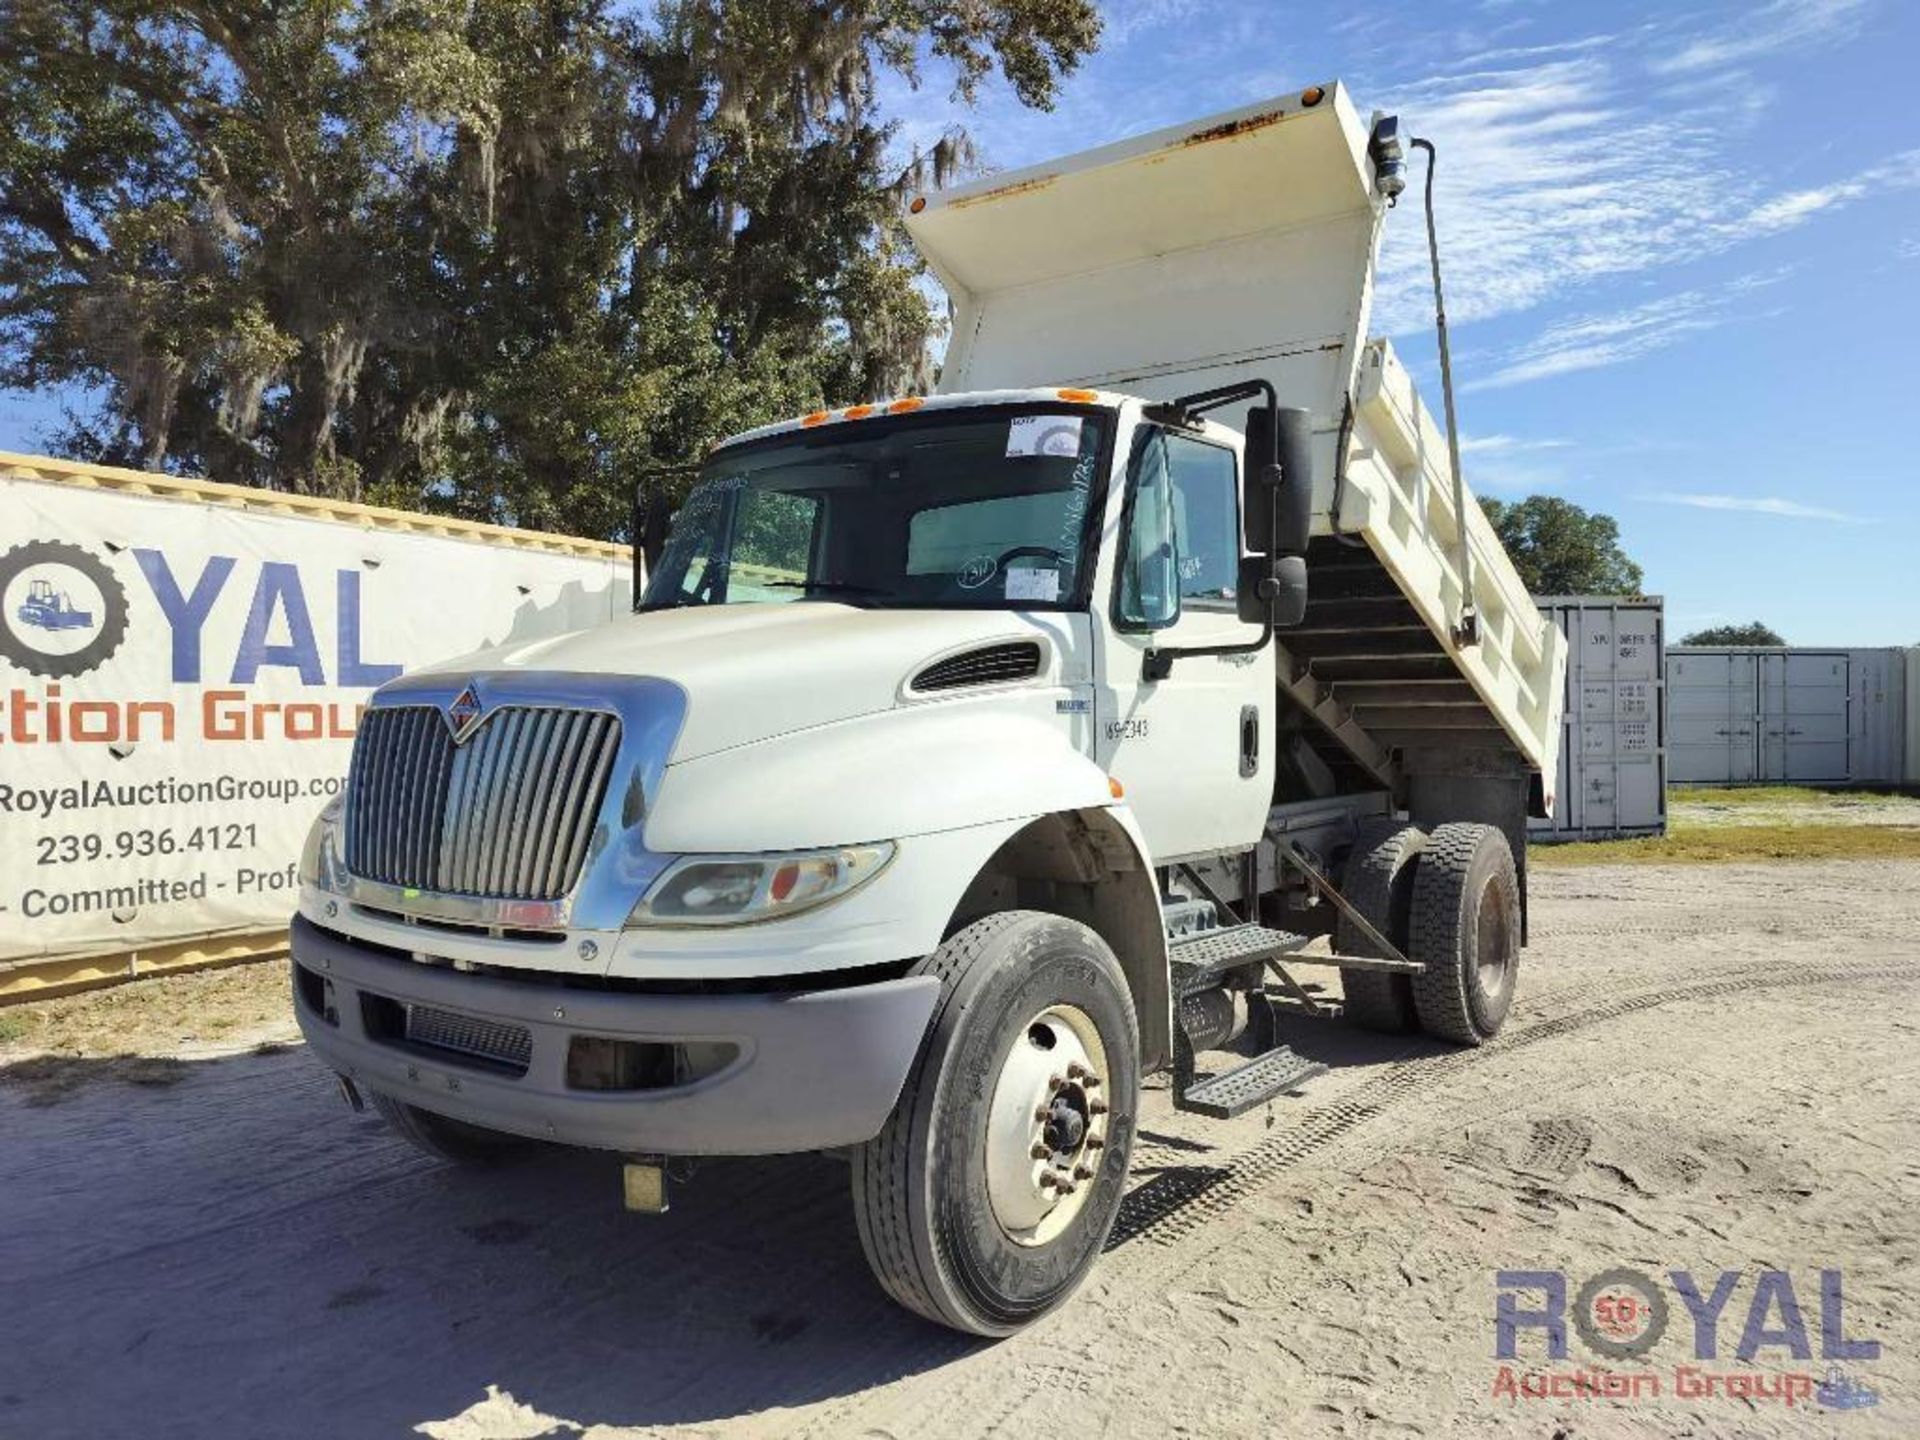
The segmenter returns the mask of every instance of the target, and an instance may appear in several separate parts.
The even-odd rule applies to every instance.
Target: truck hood
[[[930,661],[979,645],[1014,640],[1040,640],[1043,683],[1076,683],[1089,677],[1064,672],[1065,658],[1084,652],[1069,642],[1067,613],[863,609],[829,601],[677,608],[630,616],[602,626],[536,642],[504,645],[423,668],[414,677],[530,672],[657,677],[679,686],[687,696],[687,713],[670,761],[678,763],[768,738],[887,710],[905,703],[926,703],[907,693],[908,680]]]

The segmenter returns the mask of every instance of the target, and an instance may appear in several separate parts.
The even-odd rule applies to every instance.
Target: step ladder
[[[1228,1120],[1281,1095],[1292,1094],[1329,1067],[1298,1054],[1278,1039],[1278,1018],[1263,982],[1244,985],[1249,1007],[1249,1031],[1259,1049],[1251,1060],[1205,1079],[1197,1079],[1195,1051],[1182,1019],[1184,998],[1220,986],[1248,968],[1258,966],[1312,1014],[1321,1014],[1318,1002],[1289,974],[1289,966],[1306,964],[1410,974],[1420,973],[1425,967],[1409,959],[1358,914],[1318,868],[1291,844],[1279,848],[1278,859],[1296,869],[1386,953],[1378,957],[1303,953],[1305,937],[1248,921],[1169,938],[1169,960],[1175,1011],[1173,1099],[1177,1110]],[[1178,867],[1223,916],[1235,913],[1206,880],[1188,866]]]

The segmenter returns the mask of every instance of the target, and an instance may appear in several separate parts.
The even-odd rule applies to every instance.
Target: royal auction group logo
[[[1586,1399],[1625,1400],[1669,1396],[1685,1400],[1729,1399],[1750,1404],[1817,1405],[1836,1411],[1877,1405],[1878,1393],[1843,1365],[1879,1359],[1880,1342],[1847,1335],[1843,1273],[1823,1268],[1796,1287],[1792,1272],[1769,1269],[1754,1272],[1749,1285],[1745,1271],[1721,1271],[1710,1280],[1680,1268],[1666,1272],[1666,1284],[1638,1269],[1615,1266],[1574,1287],[1562,1271],[1501,1271],[1496,1274],[1494,1398],[1508,1401]],[[1680,1325],[1688,1326],[1692,1362],[1655,1367],[1648,1362],[1663,1338]],[[1570,1357],[1569,1328],[1600,1364],[1565,1366]],[[1518,1366],[1525,1335],[1536,1353],[1543,1348],[1547,1369]],[[1722,1357],[1722,1321],[1739,1323],[1730,1363]]]
[[[85,675],[113,656],[126,636],[129,603],[122,583],[104,561],[89,550],[69,542],[41,540],[15,546],[0,557],[0,655],[32,675],[55,679]]]

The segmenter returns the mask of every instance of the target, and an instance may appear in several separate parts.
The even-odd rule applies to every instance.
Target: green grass
[[[7,1010],[0,1010],[0,1045],[22,1039],[31,1031],[32,1023],[29,1016],[23,1012]]]
[[[1767,807],[1817,809],[1835,806],[1896,805],[1909,798],[1894,792],[1865,790],[1830,790],[1785,786],[1760,786],[1731,788],[1674,786],[1668,789],[1669,804],[1711,806],[1724,808]]]
[[[1545,867],[1569,867],[1600,864],[1711,863],[1781,860],[1920,859],[1920,826],[1819,824],[1690,825],[1682,819],[1670,821],[1670,833],[1663,837],[1529,847],[1530,864]]]

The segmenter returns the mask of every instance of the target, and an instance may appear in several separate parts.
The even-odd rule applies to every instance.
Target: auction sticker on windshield
[[[1006,452],[1006,457],[1039,456],[1074,458],[1079,452],[1083,419],[1078,416],[1056,415],[1031,415],[1014,418],[1010,423]]]

